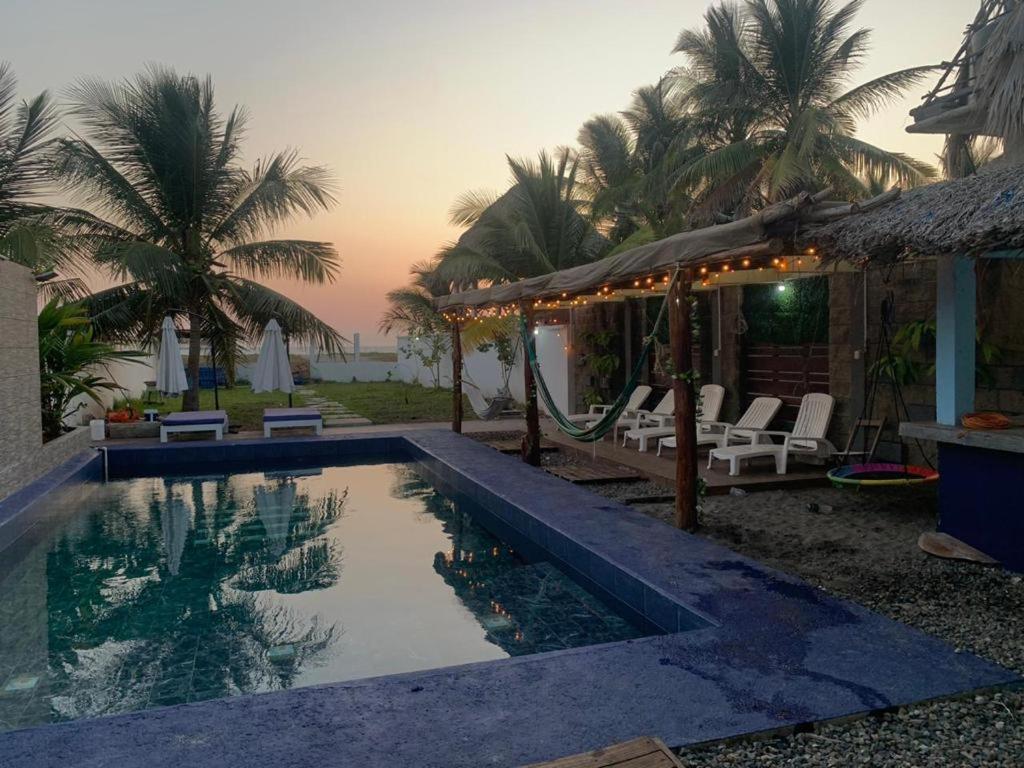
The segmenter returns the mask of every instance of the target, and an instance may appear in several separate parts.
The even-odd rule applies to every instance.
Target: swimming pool
[[[0,732],[0,760],[6,768],[48,768],[53,765],[145,765],[149,768],[308,765],[415,765],[432,768],[530,764],[649,733],[674,746],[786,728],[1017,681],[1014,674],[850,603],[837,600],[806,583],[561,480],[474,441],[444,430],[364,435],[201,442],[170,445],[126,443],[101,454],[81,454],[0,504],[0,579],[24,552],[34,551],[89,506],[105,475],[165,493],[165,482],[216,471],[202,482],[205,507],[216,506],[217,476],[252,475],[271,492],[280,481],[312,484],[316,476],[301,478],[312,467],[347,467],[368,478],[371,465],[412,463],[418,476],[451,500],[472,504],[474,519],[533,564],[550,562],[623,618],[661,631],[623,640],[248,695],[226,695],[176,706],[150,708]],[[38,609],[24,641],[48,653],[46,557],[37,557],[21,599]],[[426,552],[425,578],[437,580],[448,544]],[[262,537],[275,528],[257,522],[254,488],[248,532]],[[273,671],[297,655],[294,644],[263,664]],[[323,576],[322,560],[307,558],[301,581]],[[341,553],[340,585],[355,566],[348,544]],[[187,537],[178,574],[189,562]],[[148,536],[165,536],[160,526],[148,528]],[[144,582],[136,579],[123,588],[137,590]]]
[[[0,728],[4,729],[231,696],[343,681],[625,640],[648,634],[544,560],[529,561],[478,523],[481,511],[467,499],[442,495],[425,480],[413,462],[387,463],[123,479],[98,487],[18,560],[0,583]]]

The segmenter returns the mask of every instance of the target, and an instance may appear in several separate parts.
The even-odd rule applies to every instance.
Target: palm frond
[[[864,119],[868,118],[893,100],[903,95],[907,89],[919,84],[937,68],[932,66],[921,66],[902,70],[885,75],[860,85],[848,91],[833,101],[833,107],[843,113]]]
[[[285,221],[299,214],[310,216],[317,212],[329,210],[336,202],[333,192],[336,185],[326,168],[318,166],[302,166],[297,152],[293,150],[279,153],[258,162],[252,171],[240,175],[229,210],[212,231],[209,240],[235,244],[268,233]]]
[[[472,225],[478,222],[486,210],[496,202],[497,197],[493,192],[476,190],[464,193],[458,197],[449,209],[449,222],[454,226],[463,227]]]
[[[226,261],[232,270],[246,277],[279,278],[297,278],[306,282],[316,284],[333,283],[337,278],[340,265],[335,248],[329,243],[301,240],[269,240],[238,245],[220,252],[218,259]]]
[[[346,341],[338,332],[295,301],[263,285],[241,277],[233,276],[228,280],[229,288],[221,298],[232,316],[236,318],[248,338],[257,339],[270,319],[276,319],[291,339],[308,342],[315,341],[325,353],[343,355],[342,343]]]

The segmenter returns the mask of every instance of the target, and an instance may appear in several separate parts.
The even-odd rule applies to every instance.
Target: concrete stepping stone
[[[367,426],[372,425],[371,421],[363,417],[355,416],[356,417],[336,418],[324,418],[324,427],[348,427]]]

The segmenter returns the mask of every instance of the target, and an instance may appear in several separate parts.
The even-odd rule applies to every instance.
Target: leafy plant
[[[411,285],[390,291],[387,295],[389,306],[382,318],[379,326],[382,333],[390,333],[397,328],[403,330],[411,339],[411,343],[400,351],[405,359],[417,359],[421,365],[430,371],[435,388],[440,387],[441,375],[440,365],[445,354],[451,350],[450,327],[446,320],[433,308],[432,297],[448,292],[446,286],[437,278],[433,262],[422,262],[413,265],[410,270],[412,277]]]
[[[916,384],[927,378],[934,378],[936,369],[934,360],[936,337],[936,320],[919,320],[907,323],[896,330],[891,343],[891,354],[881,355],[868,372],[878,374],[901,385]],[[995,382],[991,366],[998,364],[1002,357],[1002,349],[984,339],[980,327],[976,332],[976,378],[979,385],[989,387]]]
[[[501,369],[503,388],[507,392],[512,372],[519,355],[521,340],[518,328],[518,319],[514,317],[497,317],[483,319],[463,332],[463,342],[482,336],[482,340],[475,345],[476,351],[482,353],[494,351]]]
[[[591,350],[582,355],[580,361],[582,365],[588,366],[597,384],[596,388],[590,389],[584,396],[584,401],[589,405],[602,403],[608,398],[611,382],[611,378],[621,366],[621,359],[615,350],[615,342],[618,337],[618,332],[613,330],[603,330],[599,331],[588,331],[582,334],[582,342]]]
[[[118,350],[108,344],[94,340],[92,327],[84,308],[77,304],[61,304],[59,299],[54,298],[43,307],[38,316],[38,329],[43,430],[45,439],[53,439],[63,433],[65,420],[76,412],[81,405],[73,408],[71,404],[76,397],[83,395],[102,405],[100,391],[122,390],[117,383],[104,377],[99,371],[105,365],[120,360],[139,362],[141,352]]]

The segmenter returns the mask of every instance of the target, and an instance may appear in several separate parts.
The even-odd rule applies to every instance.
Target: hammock
[[[656,334],[666,310],[673,286],[678,276],[678,269],[673,277],[650,335],[645,338],[641,352],[623,389],[609,409],[595,423],[588,427],[581,427],[567,418],[555,404],[542,375],[537,357],[535,340],[528,327],[525,315],[520,313],[520,331],[528,363],[532,369],[538,392],[555,424],[563,433],[580,442],[597,442],[614,428],[640,378],[650,352],[654,345]]]

